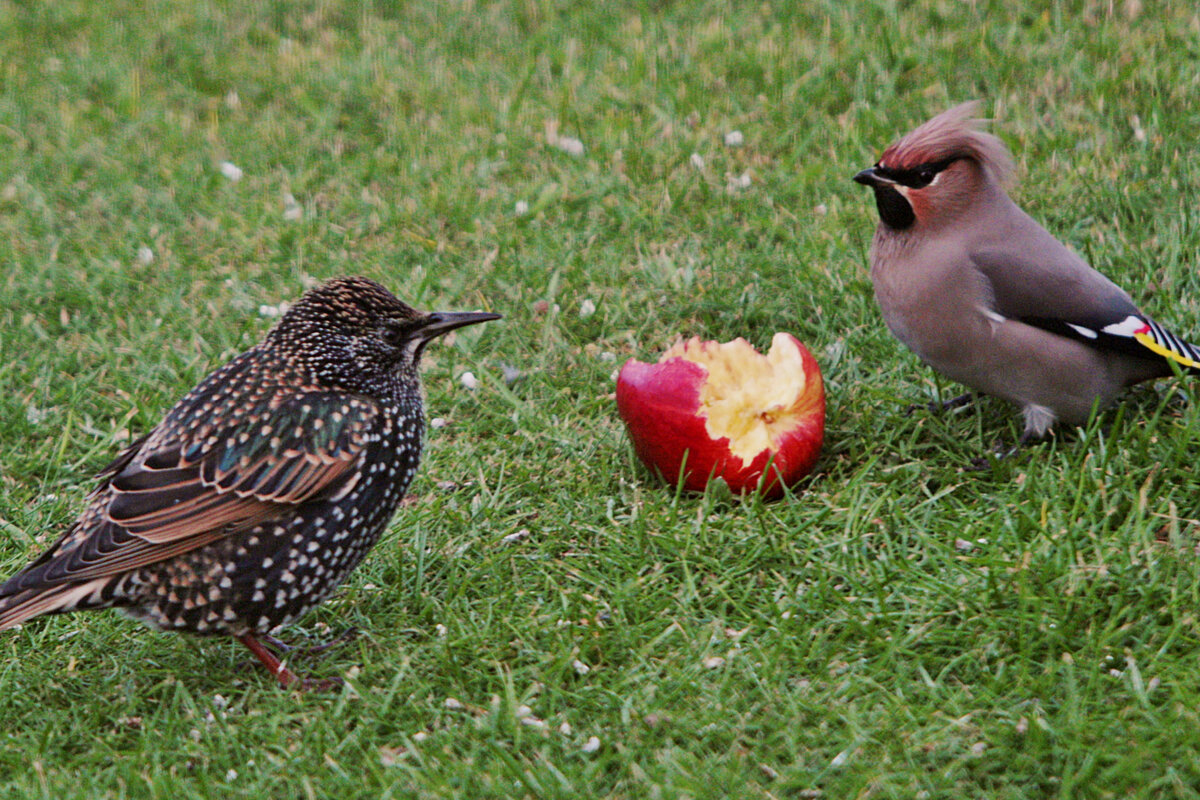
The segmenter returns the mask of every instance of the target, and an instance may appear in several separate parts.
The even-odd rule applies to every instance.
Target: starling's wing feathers
[[[69,611],[76,607],[88,597],[102,590],[105,580],[80,583],[72,583],[47,589],[26,590],[10,597],[6,596],[0,608],[0,630],[6,629],[35,616],[42,614]]]
[[[108,479],[125,469],[137,456],[143,446],[154,432],[143,435],[131,443],[110,463],[97,473],[96,478],[101,481],[101,487],[105,486]]]
[[[143,539],[161,544],[225,526],[258,522],[278,512],[279,506],[298,504],[324,493],[334,494],[358,473],[354,469],[371,437],[378,410],[372,401],[339,393],[314,391],[278,399],[221,431],[202,430],[188,440],[159,444],[147,461],[154,460],[157,470],[135,461],[110,480],[114,495],[106,510],[108,519]],[[176,454],[175,462],[167,466],[166,450]]]
[[[1200,370],[1200,347],[1186,342],[1142,313],[1124,291],[1059,244],[1058,252],[1047,253],[995,248],[978,250],[971,254],[974,264],[989,282],[994,298],[994,310],[1001,315],[1083,343],[1097,349],[1118,352],[1144,359],[1164,359],[1175,362],[1185,369]]]
[[[86,539],[73,549],[47,561],[40,567],[32,565],[0,588],[0,598],[24,589],[49,586],[111,576],[184,553],[228,535],[229,530],[220,528],[172,542],[157,544],[127,533],[112,523],[104,520]]]
[[[203,440],[198,448],[189,437],[153,437],[122,454],[93,497],[93,504],[51,550],[0,587],[0,614],[9,625],[49,609],[15,597],[22,592],[46,590],[53,586],[108,577],[184,553],[279,515],[288,507],[324,495],[346,490],[359,473],[352,469],[371,439],[379,409],[370,400],[337,393],[311,392],[278,399],[263,410],[217,432],[200,429]],[[12,601],[37,611],[15,617],[9,611]]]

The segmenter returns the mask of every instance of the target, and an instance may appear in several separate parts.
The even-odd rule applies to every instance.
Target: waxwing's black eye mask
[[[878,163],[873,167],[876,174],[911,189],[920,189],[930,184],[938,174],[960,158],[956,156],[935,162],[931,162],[904,169],[886,167]]]

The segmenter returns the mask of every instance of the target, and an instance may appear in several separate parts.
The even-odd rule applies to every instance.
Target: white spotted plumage
[[[424,426],[417,370],[424,344],[441,333],[498,315],[414,311],[373,281],[352,277],[329,282],[301,298],[258,345],[212,373],[176,405],[153,431],[133,444],[105,470],[80,519],[45,554],[0,586],[0,630],[41,614],[114,605],[159,628],[239,636],[282,681],[291,673],[268,657],[253,637],[291,621],[321,602],[353,570],[378,539],[398,507],[418,466]]]

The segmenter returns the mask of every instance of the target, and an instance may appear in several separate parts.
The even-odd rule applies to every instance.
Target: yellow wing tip
[[[1139,332],[1134,334],[1134,338],[1141,344],[1153,352],[1169,360],[1175,361],[1183,366],[1190,368],[1200,369],[1200,363],[1173,350],[1163,347],[1148,334]]]

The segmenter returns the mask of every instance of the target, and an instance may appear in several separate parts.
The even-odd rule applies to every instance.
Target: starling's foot
[[[341,688],[346,682],[340,677],[335,676],[329,678],[319,679],[307,677],[300,678],[298,683],[287,684],[285,688],[306,692],[310,691],[321,692]]]
[[[970,404],[975,398],[974,392],[968,392],[944,401],[932,401],[922,404],[913,404],[907,407],[906,412],[906,416],[910,416],[917,411],[924,410],[936,413],[953,410]]]
[[[323,691],[344,685],[344,681],[338,677],[319,679],[301,677],[291,670],[273,654],[251,633],[248,632],[236,637],[251,651],[279,682],[282,688],[289,689],[297,689],[301,691]]]
[[[302,647],[288,644],[273,636],[266,634],[261,634],[257,637],[262,643],[282,654],[293,655],[299,657],[310,657],[322,654],[329,649],[352,640],[360,633],[359,629],[352,626],[333,639],[323,643]]]

